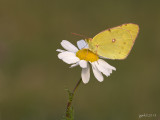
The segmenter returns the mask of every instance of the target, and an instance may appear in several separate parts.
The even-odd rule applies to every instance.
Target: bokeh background
[[[94,78],[93,74],[91,74],[91,78],[89,83],[85,85],[81,84],[74,98],[75,120],[138,120],[140,114],[157,114],[156,120],[160,117],[160,43],[160,2],[157,0],[106,0],[61,0],[1,0],[0,3],[0,120],[60,120],[64,114],[67,101],[68,95],[65,89],[67,88],[71,90],[79,79],[81,70],[78,66],[70,70],[69,66],[58,59],[56,49],[61,48],[60,43],[64,38],[75,44],[77,40],[82,39],[81,37],[72,35],[71,32],[79,33],[88,37],[92,37],[101,31],[108,28],[120,25],[124,23],[137,23],[140,27],[140,32],[131,53],[127,59],[122,61],[117,61],[107,60],[108,63],[116,67],[117,71],[113,73],[109,78],[105,77],[104,82],[100,83]],[[156,118],[140,118],[152,120]]]

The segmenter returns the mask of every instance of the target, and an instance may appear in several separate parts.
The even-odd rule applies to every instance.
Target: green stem
[[[69,99],[67,104],[66,113],[66,118],[70,118],[70,111],[69,113],[73,99],[73,97],[76,91],[82,80],[80,77],[80,79],[77,83],[72,92],[69,92]]]

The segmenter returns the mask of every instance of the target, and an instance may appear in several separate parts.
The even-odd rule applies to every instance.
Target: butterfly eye
[[[92,38],[89,38],[89,41],[92,41]]]

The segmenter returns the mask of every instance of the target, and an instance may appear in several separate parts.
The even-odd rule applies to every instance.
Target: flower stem
[[[70,112],[71,108],[72,100],[73,102],[73,97],[76,91],[82,80],[82,78],[80,78],[80,79],[77,83],[72,92],[68,91],[69,93],[69,99],[67,104],[66,113],[66,118],[70,118],[71,116]]]

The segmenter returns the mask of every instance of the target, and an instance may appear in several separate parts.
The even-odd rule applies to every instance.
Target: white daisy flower
[[[99,82],[102,82],[104,79],[102,73],[108,77],[112,72],[112,70],[116,70],[116,68],[110,65],[106,62],[103,60],[99,58],[99,56],[88,49],[88,44],[83,40],[79,40],[77,43],[78,48],[76,47],[68,41],[67,40],[63,40],[61,43],[62,47],[66,50],[57,49],[56,51],[61,52],[58,54],[58,58],[64,61],[65,63],[70,64],[71,64],[70,68],[80,65],[80,66],[82,69],[81,75],[83,83],[88,83],[90,78],[90,65],[88,64],[91,64],[94,75]]]

